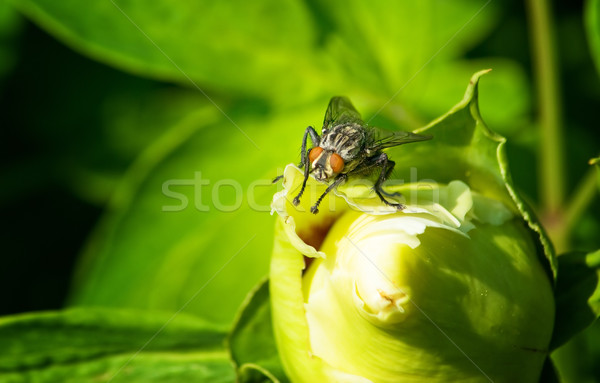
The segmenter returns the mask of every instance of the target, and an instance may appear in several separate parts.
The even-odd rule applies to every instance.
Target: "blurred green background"
[[[213,322],[229,324],[247,291],[267,272],[273,221],[265,208],[277,187],[267,184],[288,163],[298,161],[301,138],[307,124],[319,127],[329,98],[340,93],[351,98],[369,123],[389,128],[416,129],[444,113],[461,98],[470,75],[478,69],[493,68],[480,84],[481,114],[491,128],[508,138],[508,153],[515,184],[550,226],[557,221],[545,204],[540,149],[544,144],[536,61],[555,60],[564,171],[558,170],[565,193],[560,205],[568,207],[594,175],[586,162],[600,153],[600,38],[597,2],[549,2],[556,55],[540,57],[533,47],[532,11],[522,1],[438,1],[378,3],[330,1],[189,2],[89,1],[0,0],[0,156],[0,201],[3,253],[0,269],[0,314],[91,305],[158,309],[173,312],[182,307]],[[600,371],[593,362],[600,354],[600,330],[597,325],[563,348],[560,357],[561,372],[575,381],[593,381]],[[600,200],[589,192],[560,247],[588,251],[600,248]],[[162,192],[166,181],[195,179],[197,173],[211,184],[195,187],[176,181],[170,190],[187,196],[190,204],[180,211],[163,211],[180,203]],[[224,180],[233,180],[244,190],[239,209],[215,209],[215,200],[225,206],[237,206],[235,189],[230,186],[214,187]],[[256,185],[256,194],[248,195],[249,186]]]

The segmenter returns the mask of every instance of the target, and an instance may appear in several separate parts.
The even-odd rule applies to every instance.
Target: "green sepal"
[[[227,344],[233,364],[236,368],[239,382],[246,383],[270,382],[279,383],[290,382],[284,372],[275,343],[272,324],[268,280],[264,279],[248,295],[241,307],[232,330],[227,339]]]
[[[393,179],[388,182],[420,182],[432,180],[439,183],[447,183],[453,180],[462,180],[473,190],[485,196],[501,201],[515,212],[520,214],[533,232],[540,256],[551,277],[555,282],[557,271],[557,262],[553,246],[532,210],[519,195],[514,186],[510,173],[505,149],[506,139],[492,131],[487,127],[479,113],[478,100],[478,85],[482,76],[491,70],[482,70],[472,76],[463,99],[447,113],[425,127],[414,132],[430,134],[435,138],[428,142],[403,146],[388,151],[390,157],[398,164]]]

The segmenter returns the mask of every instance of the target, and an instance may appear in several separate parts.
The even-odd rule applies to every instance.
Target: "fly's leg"
[[[301,157],[301,162],[299,166],[300,168],[304,167],[304,177],[301,189],[298,194],[293,200],[293,203],[296,207],[299,203],[302,195],[305,189],[308,178],[310,171],[310,165],[308,160],[307,139],[309,134],[314,146],[318,146],[320,142],[320,138],[312,126],[309,126],[305,131],[302,142]]]
[[[323,198],[332,190],[347,179],[347,174],[339,174],[335,179],[327,188],[323,194],[319,197],[317,201],[311,208],[311,213],[316,214],[319,212],[318,207],[320,204]]]
[[[402,193],[398,192],[389,193],[387,192],[382,188],[381,187],[380,191],[384,196],[391,197],[401,197],[402,195]]]
[[[307,138],[309,134],[314,147],[315,146],[318,146],[320,142],[320,137],[312,126],[308,126],[304,134],[302,142],[301,157],[301,161],[298,167],[301,168],[308,162]]]
[[[393,206],[397,206],[400,210],[405,207],[401,204],[391,203],[383,198],[382,196],[393,197],[398,197],[403,195],[399,192],[389,193],[384,190],[381,185],[390,175],[395,165],[395,162],[388,159],[386,153],[381,153],[383,154],[376,155],[367,159],[365,164],[353,171],[356,173],[367,173],[377,167],[381,168],[381,173],[373,189],[385,204]],[[386,164],[384,168],[384,163]]]
[[[383,203],[389,206],[392,206],[399,210],[402,210],[406,207],[402,204],[389,202],[384,198],[384,194],[391,196],[397,193],[391,194],[386,193],[382,188],[383,183],[391,173],[395,165],[395,162],[388,159],[387,154],[381,153],[379,157],[375,158],[375,165],[381,167],[381,171],[378,179],[374,187],[375,192]]]
[[[320,140],[319,136],[316,132],[313,127],[309,126],[306,130],[303,137],[301,156],[301,161],[298,166],[301,170],[303,168],[307,158],[306,148],[307,142],[307,135],[310,135],[312,141],[315,146],[319,144]],[[272,183],[276,183],[283,178],[283,175],[279,175],[272,180]],[[305,181],[306,179],[306,173],[305,175]],[[299,197],[303,193],[300,193]]]

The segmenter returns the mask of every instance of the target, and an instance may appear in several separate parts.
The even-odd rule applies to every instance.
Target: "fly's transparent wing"
[[[374,127],[369,127],[370,139],[371,143],[367,146],[373,151],[376,151],[404,144],[428,140],[434,137],[430,135],[423,135],[405,131],[389,131]]]
[[[332,128],[333,126],[352,123],[355,124],[364,125],[360,115],[347,97],[333,97],[330,101],[326,112],[323,124],[323,131]]]

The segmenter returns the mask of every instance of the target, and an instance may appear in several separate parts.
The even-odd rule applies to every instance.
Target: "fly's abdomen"
[[[360,152],[363,148],[365,141],[365,131],[363,127],[357,124],[347,124],[345,125],[338,125],[328,130],[321,138],[320,146],[325,150],[333,151],[342,157],[346,161],[350,161],[357,157]]]

